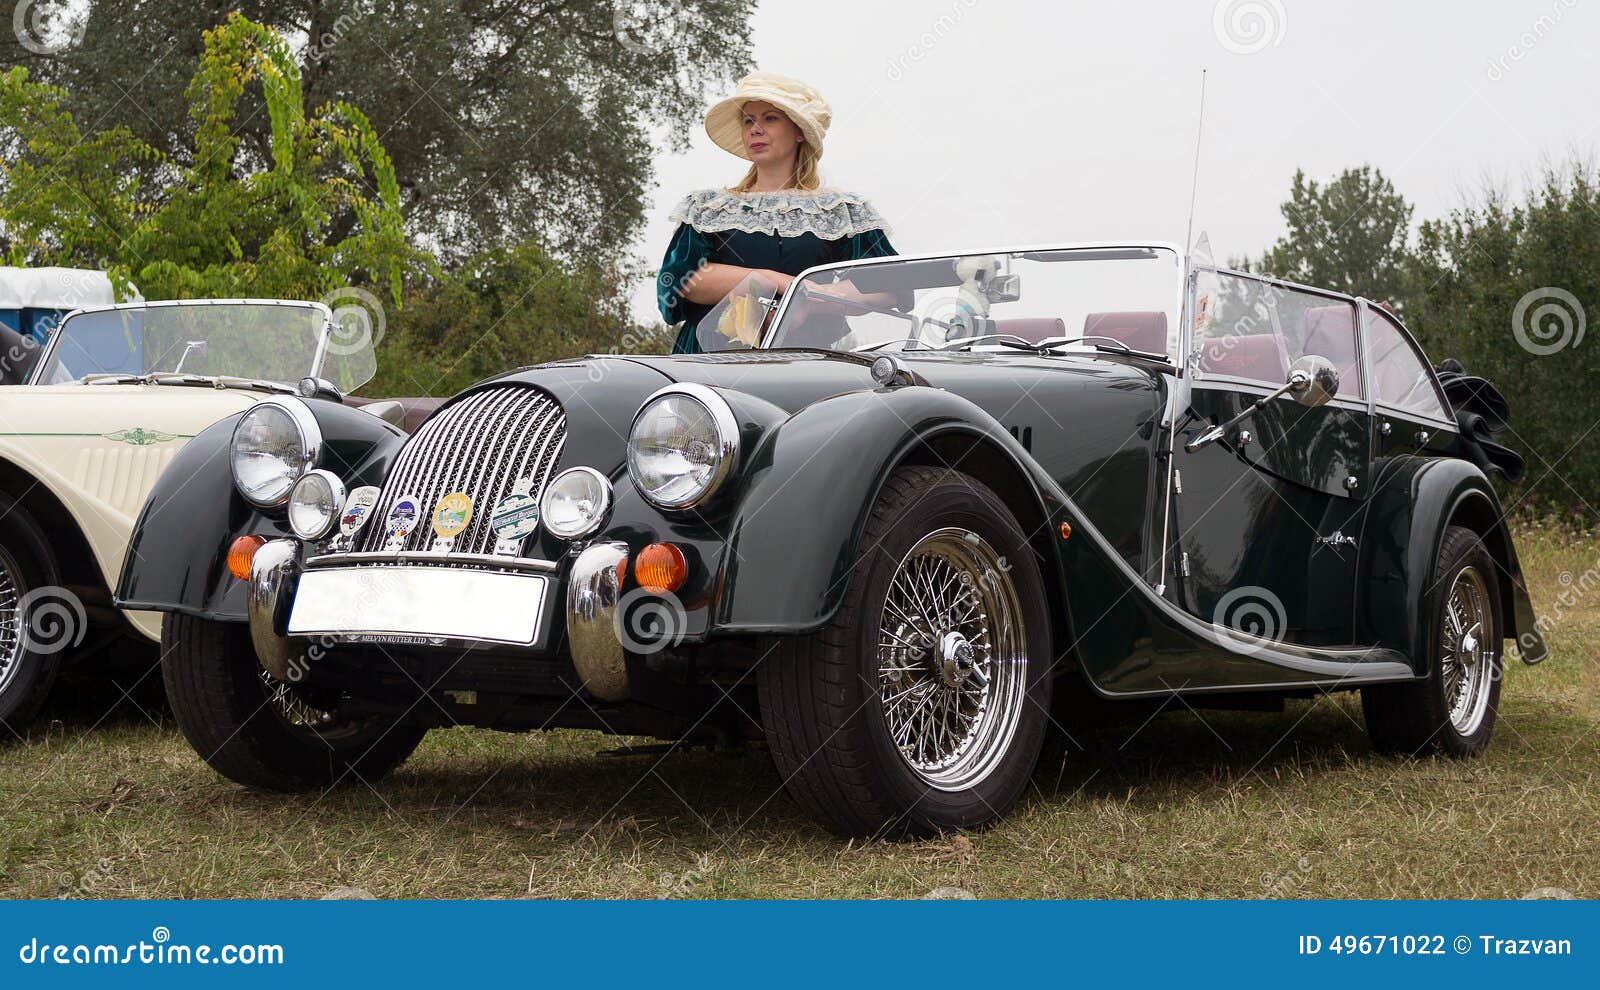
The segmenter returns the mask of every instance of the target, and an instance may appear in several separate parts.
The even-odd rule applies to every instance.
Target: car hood
[[[141,446],[146,437],[189,438],[211,423],[268,397],[268,393],[243,390],[130,384],[126,385],[81,385],[13,386],[0,389],[0,437],[71,441],[98,438]]]
[[[1118,360],[1091,354],[1039,355],[1019,350],[933,353],[897,352],[896,356],[925,384],[962,394],[1001,419],[1001,413],[1015,406],[1019,396],[1046,385],[1051,390],[1096,387],[1150,389],[1154,373]],[[877,387],[869,372],[876,355],[804,350],[754,350],[692,355],[632,356],[626,359],[652,368],[673,381],[697,383],[748,392],[792,414],[817,401],[838,394]]]

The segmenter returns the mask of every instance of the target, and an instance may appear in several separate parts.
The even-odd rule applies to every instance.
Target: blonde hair
[[[803,141],[798,144],[795,170],[784,187],[808,191],[814,191],[821,188],[820,171],[820,157],[810,142]],[[737,193],[751,192],[758,180],[758,172],[753,163],[745,176],[731,191]]]

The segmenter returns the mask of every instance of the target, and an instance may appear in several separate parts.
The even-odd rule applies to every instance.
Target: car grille
[[[448,405],[422,425],[401,450],[383,486],[375,514],[356,539],[353,552],[374,552],[385,548],[387,516],[397,500],[408,495],[417,498],[420,519],[400,550],[426,550],[435,540],[430,518],[441,497],[454,492],[466,493],[474,502],[469,526],[455,538],[452,553],[491,554],[496,541],[489,522],[495,505],[511,492],[518,478],[532,478],[531,495],[538,498],[561,453],[566,433],[563,409],[546,392],[527,386],[511,385],[488,388]]]

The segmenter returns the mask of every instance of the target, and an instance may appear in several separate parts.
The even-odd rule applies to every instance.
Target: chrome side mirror
[[[1338,370],[1329,359],[1318,355],[1307,354],[1297,359],[1291,367],[1286,386],[1301,404],[1311,408],[1321,407],[1337,394],[1341,382]]]
[[[1337,394],[1340,376],[1336,367],[1327,358],[1317,355],[1304,355],[1296,360],[1290,368],[1285,384],[1273,392],[1259,399],[1228,421],[1206,430],[1185,444],[1185,451],[1193,452],[1219,440],[1241,421],[1257,412],[1271,401],[1287,392],[1303,405],[1313,409],[1324,405]]]

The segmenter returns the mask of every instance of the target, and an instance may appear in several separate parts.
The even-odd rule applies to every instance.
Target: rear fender
[[[1406,456],[1377,465],[1375,492],[1368,510],[1358,594],[1358,637],[1407,655],[1417,676],[1425,676],[1435,648],[1433,624],[1423,619],[1432,613],[1439,594],[1437,560],[1447,527],[1455,524],[1476,531],[1495,561],[1507,638],[1516,640],[1523,660],[1536,664],[1547,655],[1503,510],[1489,480],[1475,464],[1455,458],[1429,458]]]

